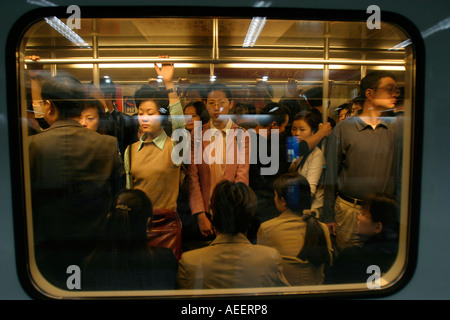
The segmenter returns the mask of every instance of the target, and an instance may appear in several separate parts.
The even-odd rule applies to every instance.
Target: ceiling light
[[[254,17],[251,22],[245,38],[244,42],[242,46],[245,47],[253,47],[253,46],[258,38],[264,26],[266,21],[266,17]]]
[[[85,41],[77,34],[70,28],[59,19],[57,17],[53,17],[47,18],[46,16],[45,20],[49,25],[66,38],[73,43],[79,46],[85,47],[89,44]]]

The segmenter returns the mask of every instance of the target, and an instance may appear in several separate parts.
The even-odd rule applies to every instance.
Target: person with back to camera
[[[113,135],[118,139],[120,153],[123,158],[126,147],[131,144],[139,140],[138,135],[139,125],[134,116],[129,115],[124,112],[118,110],[116,105],[117,93],[117,88],[113,80],[108,77],[104,78],[99,78],[99,84],[100,88],[98,90],[92,82],[89,87],[90,94],[101,101],[105,107],[105,113],[108,120],[112,122]]]
[[[323,283],[326,271],[332,263],[332,248],[330,236],[326,225],[316,219],[317,210],[311,210],[311,194],[308,181],[296,172],[289,172],[279,177],[274,183],[275,202],[278,210],[282,213],[277,217],[262,223],[258,232],[257,243],[277,249],[283,257],[283,270],[286,278],[292,286],[301,285],[318,285]]]
[[[33,220],[34,245],[37,267],[46,279],[56,286],[66,288],[67,268],[71,265],[79,265],[84,257],[92,251],[96,243],[101,223],[107,214],[114,194],[124,187],[125,176],[122,161],[119,156],[117,139],[85,128],[79,123],[84,97],[84,91],[80,81],[70,76],[57,76],[43,82],[41,91],[44,119],[50,126],[47,130],[29,137],[30,176]]]
[[[263,164],[258,157],[256,162],[250,164],[250,186],[257,196],[258,200],[258,207],[248,232],[249,238],[253,243],[256,241],[256,235],[261,223],[275,217],[279,214],[276,208],[273,197],[273,183],[277,177],[284,173],[288,172],[290,165],[287,153],[287,149],[286,136],[282,134],[285,130],[288,117],[288,110],[283,104],[271,103],[266,105],[258,115],[259,119],[259,123],[255,130],[256,134],[256,138],[252,139],[251,150],[260,150],[262,145],[267,145],[267,154],[278,153],[278,169],[276,173],[272,174],[262,174],[262,170],[267,170],[266,168],[272,165],[271,163],[267,164]],[[299,157],[307,157],[309,153],[316,149],[316,146],[327,136],[331,133],[331,123],[323,124],[319,122],[317,132],[308,137],[298,141],[298,149]],[[274,140],[278,142],[273,144],[277,147],[275,151],[270,149]],[[278,134],[271,134],[271,129],[279,129]]]
[[[386,273],[392,266],[396,258],[398,250],[398,239],[399,225],[396,219],[398,207],[396,199],[394,195],[386,193],[371,193],[364,200],[361,212],[358,217],[357,227],[357,231],[364,239],[364,243],[362,247],[347,247],[340,253],[326,278],[325,283],[329,284],[340,283],[356,283],[361,282],[365,284],[370,275],[367,271],[368,267],[374,265],[380,268],[381,275]]]
[[[147,226],[151,225],[152,213],[152,205],[150,200],[143,191],[136,189],[124,189],[118,193],[112,203],[110,212],[106,218],[101,240],[94,251],[85,259],[82,271],[82,289],[87,290],[155,290],[174,289],[177,270],[177,263],[172,251],[167,248],[148,247],[147,238]]]
[[[224,179],[216,185],[211,200],[212,222],[217,236],[209,246],[185,252],[180,259],[176,286],[180,289],[209,289],[232,288],[266,287],[289,286],[282,272],[281,265],[281,256],[275,249],[264,246],[251,244],[245,236],[252,215],[256,208],[256,197],[249,187],[243,183],[235,183]]]

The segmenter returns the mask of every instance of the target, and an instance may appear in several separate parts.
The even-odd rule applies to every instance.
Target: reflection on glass
[[[409,156],[414,71],[411,47],[390,49],[409,39],[399,28],[384,22],[380,30],[368,30],[362,22],[280,20],[266,17],[249,44],[245,40],[256,18],[240,19],[83,19],[77,34],[93,47],[77,47],[43,20],[32,25],[22,40],[21,84],[21,115],[28,120],[22,129],[29,232],[30,273],[34,283],[51,297],[126,296],[134,289],[144,296],[175,296],[211,294],[307,294],[312,288],[318,293],[372,290],[391,286],[404,269],[407,243]],[[259,267],[249,276],[247,266]],[[232,198],[238,206],[224,205]],[[323,42],[329,28],[330,41]]]

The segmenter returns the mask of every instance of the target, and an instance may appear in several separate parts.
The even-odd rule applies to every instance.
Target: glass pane
[[[380,29],[368,29],[365,21],[333,21],[274,19],[269,17],[229,18],[81,18],[81,28],[61,32],[66,20],[49,16],[29,26],[20,42],[18,67],[24,179],[30,279],[43,294],[50,297],[246,295],[353,293],[392,288],[403,275],[409,253],[411,152],[415,87],[415,59],[413,46],[399,47],[410,37],[394,24],[383,22]],[[228,157],[229,142],[244,162]],[[240,230],[233,233],[225,216],[237,214],[232,225]],[[207,128],[223,133],[222,139],[208,137]],[[122,190],[141,190],[147,202],[142,208],[140,194]],[[385,194],[393,194],[396,206],[392,204]],[[387,212],[393,209],[393,229]],[[374,72],[390,72],[373,79]],[[316,214],[308,223],[309,208]],[[351,265],[360,269],[345,271]],[[269,174],[263,169],[274,168]]]

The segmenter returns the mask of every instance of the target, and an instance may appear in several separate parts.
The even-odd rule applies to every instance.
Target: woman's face
[[[150,100],[148,100],[141,103],[138,110],[138,118],[141,130],[144,135],[146,133],[151,135],[159,133],[162,129],[162,117],[159,111],[159,108],[156,103]]]
[[[293,136],[297,136],[300,140],[304,140],[309,137],[313,136],[312,128],[303,120],[294,120],[292,124],[291,133]]]
[[[184,113],[185,115],[186,129],[190,131],[193,130],[194,126],[194,121],[201,121],[200,118],[200,116],[198,115],[194,106],[189,106],[185,108]]]
[[[89,129],[95,131],[98,129],[100,120],[97,107],[91,107],[83,110],[81,114],[80,121],[79,119],[80,124]]]

